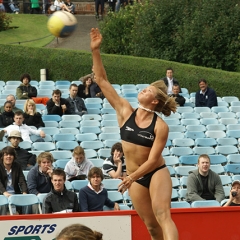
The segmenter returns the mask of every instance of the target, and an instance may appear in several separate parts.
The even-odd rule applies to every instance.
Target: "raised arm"
[[[131,106],[125,99],[124,99],[120,97],[110,83],[107,78],[106,72],[103,65],[100,53],[100,47],[102,40],[102,36],[97,28],[96,29],[92,28],[90,33],[91,39],[91,45],[93,62],[95,77],[97,78],[95,79],[98,85],[101,89],[104,95],[108,100],[109,102],[116,111],[121,114],[122,108],[124,106],[132,107]]]

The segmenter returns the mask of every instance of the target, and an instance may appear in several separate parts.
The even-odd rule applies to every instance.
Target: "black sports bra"
[[[157,114],[155,112],[151,123],[147,128],[140,128],[136,125],[135,120],[136,113],[137,109],[136,109],[125,123],[120,129],[121,139],[127,142],[133,143],[139,145],[147,147],[152,147],[155,137],[154,129],[157,118]]]

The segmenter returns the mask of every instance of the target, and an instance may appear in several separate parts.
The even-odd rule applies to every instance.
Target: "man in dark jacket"
[[[57,115],[61,116],[65,114],[73,114],[74,110],[72,109],[70,104],[66,99],[62,98],[61,97],[61,91],[58,89],[54,90],[53,89],[52,97],[47,103],[47,107],[48,115]]]
[[[199,86],[200,90],[196,92],[195,99],[195,106],[198,107],[207,107],[211,108],[214,106],[218,106],[217,97],[216,93],[213,89],[208,87],[207,81],[204,79],[200,79],[199,82]]]
[[[36,155],[33,154],[24,149],[19,147],[19,143],[22,141],[21,132],[17,131],[18,130],[13,130],[8,137],[8,141],[10,142],[12,147],[13,147],[17,154],[16,162],[17,161],[21,166],[23,171],[24,170],[30,170],[36,163]]]
[[[178,84],[174,84],[172,88],[172,92],[174,93],[169,96],[175,97],[175,100],[179,107],[180,106],[184,106],[185,102],[186,101],[184,97],[179,94],[180,90],[180,86]]]
[[[74,192],[67,190],[64,184],[66,180],[66,175],[64,171],[59,169],[55,169],[52,174],[51,177],[52,185],[53,183],[53,188],[51,192],[47,194],[47,195],[43,201],[42,212],[45,213],[67,212],[79,212],[79,208],[77,195]]]
[[[167,93],[170,94],[172,94],[172,88],[174,84],[175,84],[179,85],[179,81],[178,83],[177,79],[173,78],[173,69],[171,68],[167,68],[166,71],[166,77],[165,77],[162,79],[167,87],[168,87]],[[180,91],[181,93],[181,89],[180,87]]]
[[[73,110],[72,114],[76,114],[81,116],[87,113],[87,109],[83,100],[83,99],[77,96],[78,90],[78,86],[75,84],[71,84],[69,88],[69,98],[65,99],[70,103],[71,107],[74,111]]]
[[[0,157],[0,194],[4,195],[4,196],[8,197],[14,194],[27,194],[27,185],[22,171],[21,166],[18,162],[14,161],[16,160],[16,153],[13,147],[7,146],[1,150]],[[6,215],[7,211],[7,207],[5,206],[1,206],[0,209],[0,214],[2,215]]]
[[[37,89],[34,87],[30,85],[31,78],[29,74],[23,74],[20,79],[20,81],[23,83],[17,88],[16,93],[17,99],[27,99],[38,96],[37,95]]]

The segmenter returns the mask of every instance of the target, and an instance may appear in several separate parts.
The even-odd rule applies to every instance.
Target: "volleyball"
[[[64,11],[55,11],[50,17],[47,23],[48,30],[55,36],[57,37],[64,38],[69,36],[73,33],[76,28],[77,24],[77,20],[75,16],[72,14],[68,12]]]

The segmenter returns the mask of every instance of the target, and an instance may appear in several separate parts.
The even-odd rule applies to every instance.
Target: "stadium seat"
[[[80,142],[85,141],[93,141],[98,139],[97,135],[94,133],[78,133],[80,134],[76,134],[76,141]]]
[[[213,138],[199,138],[195,139],[195,146],[206,147],[215,147],[217,145],[217,141]]]
[[[187,176],[189,175],[189,171],[192,171],[197,169],[197,167],[193,166],[177,166],[179,167],[175,167],[175,171],[177,175],[181,177],[183,176]]]
[[[228,103],[230,103],[234,101],[237,102],[235,101],[239,101],[238,97],[232,96],[225,96],[221,98],[223,99],[222,100]]]
[[[240,164],[227,164],[225,167],[226,172],[231,174],[232,175],[240,174]]]
[[[218,119],[214,118],[201,118],[200,121],[201,124],[207,126],[205,125],[214,124],[219,124],[219,123]]]
[[[219,175],[220,179],[221,179],[222,185],[230,185],[232,182],[232,178],[230,176],[224,175]]]
[[[187,186],[187,184],[188,176],[182,176],[179,180],[181,188],[186,188]],[[179,194],[180,196],[180,193]]]
[[[172,147],[170,150],[170,152],[172,155],[179,156],[187,155],[191,155],[193,154],[193,150],[189,147]]]
[[[59,131],[60,133],[73,134],[75,135],[79,133],[79,129],[77,128],[69,127],[67,128],[60,128]]]
[[[168,125],[179,125],[180,123],[180,121],[178,119],[174,118],[165,118],[164,120],[167,124]]]
[[[223,124],[208,124],[210,125],[206,125],[206,129],[209,131],[219,131],[217,130],[225,131],[226,130],[226,126]]]
[[[101,114],[116,114],[116,113],[115,109],[111,108],[103,108],[99,111],[101,111]]]
[[[236,118],[236,114],[232,112],[219,112],[218,114],[218,118]]]
[[[226,155],[231,154],[238,153],[238,148],[236,146],[230,145],[226,145],[222,146],[216,146],[216,148],[215,149],[217,154],[221,154]]]
[[[102,117],[98,114],[86,114],[82,116],[82,120],[94,120],[101,121],[102,119]]]
[[[206,137],[211,138],[216,138],[214,139],[226,137],[226,133],[223,131],[219,130],[213,131],[214,130],[209,130],[205,132]]]
[[[97,126],[81,126],[80,129],[80,133],[93,133],[97,134],[101,133],[101,129]]]
[[[37,204],[39,209],[39,212],[42,213],[41,207],[40,206],[38,197],[34,194],[13,194],[15,195],[11,195],[8,199],[10,215],[14,215],[12,207],[12,205],[19,206],[27,206],[35,204]]]
[[[93,158],[97,158],[98,156],[97,151],[96,151],[93,149],[86,149],[84,150],[86,158],[91,160]],[[108,158],[110,156],[109,154]]]
[[[190,138],[176,138],[172,140],[172,145],[175,147],[190,147],[194,146],[194,140]]]
[[[79,122],[77,121],[71,121],[63,120],[59,122],[59,127],[62,128],[79,128],[80,126]]]
[[[70,183],[72,184],[72,188],[75,192],[79,192],[80,189],[88,185],[88,180],[74,180]]]
[[[222,155],[223,154],[219,154],[217,155],[209,155],[210,161],[212,165],[222,164],[226,164],[227,163],[227,159],[226,156]]]
[[[171,177],[172,184],[172,188],[177,188],[177,190],[180,186],[180,183],[178,178],[174,177]]]
[[[179,195],[177,190],[173,188],[172,189],[171,201],[178,201]]]
[[[214,148],[209,146],[210,147],[199,147],[197,146],[193,148],[193,150],[194,154],[198,155],[205,154],[209,154],[207,155],[214,154],[216,153]]]
[[[194,112],[196,112],[200,114],[202,112],[211,112],[211,109],[208,107],[194,107]]]
[[[170,155],[170,152],[168,147],[165,147],[162,152],[162,156],[165,156],[163,157]]]
[[[181,119],[200,119],[200,114],[195,112],[189,112],[191,113],[187,112],[183,112],[185,113],[182,113],[181,117],[183,118]]]
[[[63,159],[69,159],[73,156],[72,155],[71,151],[63,150],[60,151],[56,150],[54,151],[50,151],[50,152],[53,156],[54,160]]]
[[[108,191],[111,190],[118,190],[118,185],[123,181],[120,179],[103,179],[102,183],[104,188],[108,190]]]
[[[45,125],[45,127],[54,127],[58,128],[59,126],[58,122],[56,121],[43,121]]]
[[[118,127],[119,125],[117,120],[102,120],[101,122],[101,126],[104,127],[113,127],[111,126],[115,127]]]
[[[59,150],[70,150],[72,151],[75,147],[79,146],[77,141],[59,141],[57,142],[56,143],[56,148]]]
[[[193,108],[191,107],[177,107],[177,112],[180,113],[191,112],[189,113],[193,112]]]
[[[46,80],[48,81],[39,81],[39,86],[43,85],[54,86],[55,86],[55,82],[51,80]]]
[[[211,111],[216,113],[223,112],[229,112],[229,108],[225,106],[215,106],[211,108]]]
[[[183,138],[181,139],[185,138],[185,137],[184,133],[180,132],[169,132],[168,137],[169,140],[172,140],[176,138],[176,137],[179,138]]]
[[[206,131],[206,127],[205,126],[200,124],[201,125],[187,125],[186,127],[186,131],[195,131],[197,128],[198,131],[205,132]]]
[[[118,127],[102,127],[101,131],[103,132],[101,133],[120,133],[120,128]]]
[[[231,124],[237,124],[238,123],[238,119],[234,118],[221,118],[220,120],[219,118],[219,123],[226,125]]]
[[[90,113],[91,115],[94,114],[101,114],[102,113],[100,109],[98,108],[88,108],[87,110],[89,115]]]
[[[111,155],[111,149],[109,148],[103,148],[101,149],[100,149],[97,151],[99,159],[100,158],[104,158],[102,159],[109,158]]]
[[[192,208],[209,207],[220,207],[220,203],[218,201],[214,200],[207,200],[205,201],[194,201],[191,205]]]
[[[28,141],[23,141],[19,143],[19,147],[27,150],[31,150],[32,148],[32,143]],[[1,146],[1,141],[0,144]]]
[[[200,156],[197,155],[190,155],[186,156],[180,156],[179,158],[179,162],[183,165],[196,165],[198,161],[198,157]]]
[[[169,129],[169,132],[185,132],[186,129],[185,126],[179,125],[168,125]]]
[[[58,134],[59,132],[59,128],[55,127],[41,127],[40,129],[44,131],[46,133],[50,135]]]
[[[175,169],[171,166],[167,166],[167,167],[169,171],[170,176],[175,176],[176,174]]]
[[[184,201],[180,201],[182,202],[171,202],[171,208],[190,208],[191,206],[188,202]]]
[[[225,170],[223,166],[221,165],[210,165],[210,169],[216,173],[220,175],[221,174],[225,174]]]
[[[104,161],[101,159],[90,159],[90,160],[93,164],[96,168],[97,167],[102,168],[103,164]]]
[[[121,141],[119,140],[113,139],[109,139],[104,141],[103,142],[104,148],[112,148],[112,146],[116,143]]]
[[[59,159],[54,162],[55,166],[55,168],[60,169],[64,169],[69,160],[70,159]]]
[[[60,133],[58,134],[54,134],[52,139],[53,139],[54,142],[61,141],[75,141],[75,135],[73,134],[68,134]]]
[[[102,116],[102,120],[117,120],[117,116],[116,113],[114,114],[103,114]]]
[[[103,144],[103,142],[99,140],[95,140],[97,141],[82,141],[80,144],[81,147],[85,149],[92,149],[97,150],[104,147]]]
[[[185,133],[185,137],[188,138],[194,139],[194,140],[198,138],[204,138],[205,136],[204,132],[200,131],[186,131]]]
[[[62,121],[75,121],[80,122],[82,118],[81,116],[77,115],[64,115],[60,118],[62,118]]]
[[[165,163],[168,167],[169,166],[175,167],[175,166],[179,165],[179,158],[175,156],[166,156],[164,157]]]
[[[240,130],[240,124],[230,124],[226,126],[226,129],[229,130]]]
[[[228,163],[239,163],[240,165],[240,154],[238,153],[236,154],[229,154],[227,155],[227,159]]]
[[[179,189],[178,194],[179,192],[179,198],[183,201],[186,199],[187,189]]]
[[[224,194],[225,194],[225,198],[229,198],[231,187],[229,186],[223,186]]]
[[[240,106],[240,101],[233,101],[229,104],[231,104],[231,106]]]
[[[3,195],[0,195],[0,207],[5,206],[9,205],[8,204],[8,198]]]
[[[227,130],[226,133],[227,137],[240,138],[240,130]]]
[[[119,133],[100,133],[98,137],[100,139],[98,140],[104,141],[109,139],[113,140],[114,139],[117,141],[119,141],[121,138]]]
[[[54,143],[48,142],[36,142],[32,144],[32,149],[38,151],[52,151],[56,149],[56,147]]]
[[[108,191],[108,197],[111,201],[121,203],[123,203],[123,197],[121,193],[117,191],[113,191],[115,190],[111,191]]]

